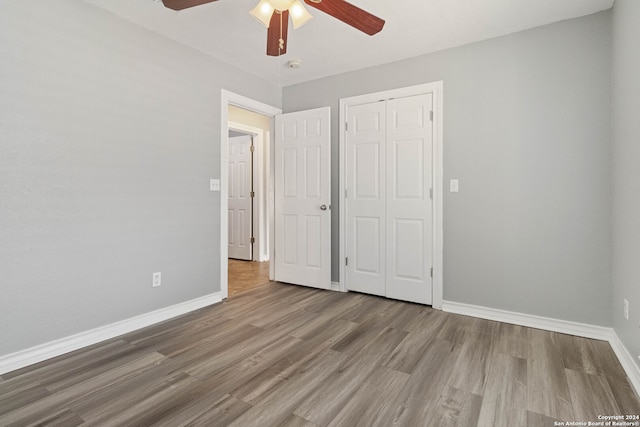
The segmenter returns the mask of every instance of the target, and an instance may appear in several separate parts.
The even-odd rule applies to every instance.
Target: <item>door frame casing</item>
[[[228,121],[228,106],[232,105],[271,117],[270,135],[269,140],[273,141],[273,117],[283,113],[281,109],[221,88],[221,119],[220,128],[221,132],[220,139],[221,143],[220,152],[220,257],[220,291],[223,299],[228,298],[228,134],[229,130]],[[268,154],[270,159],[269,165],[268,192],[268,213],[269,229],[274,231],[273,199],[274,179],[274,157],[273,144],[270,145]],[[274,257],[274,232],[269,232],[269,251],[272,261]],[[273,280],[273,262],[270,262],[269,278]]]
[[[432,94],[433,98],[433,166],[432,170],[433,194],[433,240],[432,244],[433,264],[432,293],[432,308],[441,309],[443,297],[443,80],[429,83],[340,99],[339,144],[341,148],[339,154],[339,185],[341,197],[339,207],[339,221],[340,225],[339,238],[339,266],[340,290],[344,292],[348,291],[346,280],[346,268],[344,260],[346,259],[346,200],[345,196],[346,186],[346,131],[347,113],[349,107],[394,98],[407,97],[424,94]]]

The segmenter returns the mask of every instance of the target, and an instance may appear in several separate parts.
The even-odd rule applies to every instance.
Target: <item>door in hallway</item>
[[[252,231],[252,148],[252,137],[248,135],[229,137],[229,167],[228,226],[228,258],[247,260],[252,260],[252,247],[251,243]]]

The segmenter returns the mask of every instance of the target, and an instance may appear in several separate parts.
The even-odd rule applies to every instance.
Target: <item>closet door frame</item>
[[[340,197],[339,212],[340,229],[339,238],[339,260],[340,290],[344,292],[348,291],[346,280],[346,208],[345,204],[346,184],[346,133],[347,111],[349,107],[389,99],[425,94],[433,94],[433,174],[432,178],[433,186],[433,244],[432,251],[433,257],[432,308],[441,309],[443,296],[443,126],[443,81],[438,81],[430,83],[340,99],[339,142],[340,151],[339,178]]]

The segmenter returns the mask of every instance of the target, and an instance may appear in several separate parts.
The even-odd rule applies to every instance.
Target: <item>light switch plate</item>
[[[457,179],[451,179],[450,182],[450,192],[458,192],[459,190],[459,180]]]
[[[623,315],[625,319],[625,320],[629,320],[629,304],[627,299],[623,299]]]
[[[154,272],[152,278],[152,287],[156,287],[161,286],[161,272]]]
[[[218,179],[210,179],[210,191],[220,191],[220,180]]]

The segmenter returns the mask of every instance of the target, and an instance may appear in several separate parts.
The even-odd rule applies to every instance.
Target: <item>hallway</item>
[[[269,283],[269,261],[265,262],[257,262],[229,259],[228,262],[228,296],[230,297],[249,290],[265,285]]]

